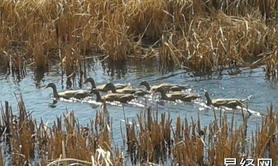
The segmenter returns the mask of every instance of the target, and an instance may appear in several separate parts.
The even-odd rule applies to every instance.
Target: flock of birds
[[[139,86],[144,86],[144,89],[133,88],[130,84],[117,84],[109,83],[101,85],[96,86],[95,82],[93,78],[87,78],[84,83],[85,84],[91,83],[91,89],[87,90],[79,89],[81,90],[67,90],[62,92],[58,92],[55,83],[49,83],[45,88],[53,88],[53,95],[54,99],[64,98],[65,99],[69,99],[73,98],[78,99],[82,99],[91,96],[96,96],[96,102],[106,102],[104,101],[112,102],[116,101],[122,103],[127,103],[130,101],[139,97],[143,97],[151,94],[160,93],[160,100],[176,101],[178,100],[186,102],[191,102],[201,97],[194,93],[186,91],[187,87],[175,84],[165,83],[159,85],[155,85],[151,86],[147,81],[140,82]],[[235,98],[225,98],[211,99],[208,92],[205,90],[206,104],[208,106],[221,107],[225,107],[233,109],[242,108],[248,108],[244,100]]]

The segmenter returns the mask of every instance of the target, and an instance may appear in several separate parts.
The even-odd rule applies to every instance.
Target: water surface
[[[221,76],[217,75],[209,78],[199,77],[195,77],[190,73],[183,70],[177,70],[170,72],[162,73],[159,68],[158,64],[154,63],[146,64],[133,64],[118,66],[115,68],[97,61],[87,70],[87,75],[94,78],[97,84],[101,84],[109,82],[118,83],[129,83],[133,86],[137,87],[140,82],[144,80],[149,81],[152,85],[166,82],[171,83],[186,85],[194,92],[202,96],[202,99],[195,103],[186,103],[158,102],[148,99],[145,105],[151,106],[161,112],[170,112],[173,120],[179,115],[183,118],[192,118],[196,120],[199,113],[203,127],[214,120],[213,111],[204,107],[205,103],[204,90],[208,90],[212,98],[216,98],[235,97],[244,99],[249,98],[248,105],[250,109],[262,114],[266,114],[266,108],[272,104],[275,106],[278,95],[278,85],[265,79],[263,68],[249,69],[241,69],[241,73],[236,75],[229,75],[228,72],[223,72]],[[59,101],[54,107],[50,107],[52,93],[52,89],[44,89],[44,86],[51,82],[56,83],[59,92],[65,90],[65,82],[61,81],[61,72],[57,66],[53,66],[48,73],[38,73],[28,67],[27,74],[20,82],[13,78],[2,73],[0,76],[0,102],[9,101],[15,111],[18,96],[21,94],[28,110],[32,112],[32,116],[37,119],[42,119],[50,124],[59,116],[68,111],[74,111],[75,115],[78,119],[80,123],[84,125],[94,118],[96,110],[100,109],[100,105],[77,102]],[[113,136],[116,143],[120,142],[121,136],[119,132],[121,120],[124,119],[123,114],[123,108],[119,106],[108,105],[108,109],[110,114],[113,119]],[[141,99],[137,105],[126,105],[124,108],[126,117],[130,120],[135,119],[137,114],[142,110],[145,103],[145,99]],[[248,119],[248,128],[253,129],[260,123],[260,117],[253,115]],[[242,121],[241,113],[236,113],[235,117],[237,121]],[[232,114],[231,112],[227,114],[229,120]],[[84,86],[83,89],[88,89],[90,86]]]

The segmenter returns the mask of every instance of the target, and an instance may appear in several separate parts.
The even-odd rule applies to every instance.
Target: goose
[[[139,85],[141,86],[145,86],[147,90],[153,92],[157,90],[158,88],[162,88],[166,90],[166,91],[170,90],[171,91],[180,91],[184,89],[188,89],[186,87],[174,84],[164,83],[163,83],[159,85],[150,86],[150,84],[146,81],[142,81]]]
[[[162,87],[160,87],[156,89],[155,92],[160,92],[161,94],[161,99],[165,100],[176,101],[174,100],[179,100],[189,102],[198,98],[199,98],[201,97],[193,93],[186,93],[179,91],[171,92],[166,94],[166,90]]]
[[[44,88],[52,88],[53,90],[53,95],[55,99],[63,98],[68,99],[72,98],[81,99],[86,97],[90,95],[90,92],[85,90],[69,90],[62,92],[57,92],[57,89],[55,84],[54,83],[50,83]]]
[[[207,100],[207,105],[210,106],[212,105],[216,107],[224,106],[226,107],[235,109],[238,105],[239,106],[243,108],[246,108],[247,107],[245,102],[243,100],[235,98],[223,98],[215,99],[211,99],[208,92],[206,90],[205,92],[205,96]]]
[[[84,84],[89,83],[91,84],[91,91],[94,87],[95,88],[99,91],[106,92],[108,91],[106,87],[108,85],[106,84],[96,86],[95,82],[93,78],[90,77],[86,79],[84,83]],[[131,86],[126,84],[114,84],[114,85],[116,89],[131,88]]]
[[[107,91],[111,90],[113,94],[114,93],[129,94],[133,94],[137,96],[143,96],[149,94],[149,92],[139,89],[132,89],[132,87],[127,87],[120,89],[116,89],[115,85],[113,83],[109,83],[107,84],[106,84],[105,88]]]
[[[129,94],[112,93],[107,94],[103,96],[102,97],[97,89],[93,89],[92,92],[92,93],[96,94],[96,101],[99,102],[110,101],[108,102],[118,101],[122,103],[128,103],[126,102],[130,101],[135,98],[133,95]]]

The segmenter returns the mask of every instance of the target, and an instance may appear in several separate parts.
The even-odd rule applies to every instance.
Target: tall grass
[[[278,150],[277,133],[278,117],[277,113],[272,106],[268,109],[268,113],[262,119],[261,126],[258,126],[251,135],[247,135],[248,125],[248,117],[243,117],[243,122],[239,125],[235,123],[234,116],[229,120],[223,113],[218,118],[215,113],[215,118],[213,122],[207,126],[201,126],[201,118],[189,121],[178,116],[175,120],[171,118],[170,113],[160,113],[150,108],[144,109],[131,123],[125,118],[125,131],[122,132],[122,138],[127,148],[119,149],[113,144],[112,129],[113,131],[113,122],[105,105],[93,116],[93,120],[85,126],[79,124],[72,111],[58,118],[50,126],[46,123],[32,119],[31,113],[26,110],[23,100],[21,98],[18,103],[18,114],[14,115],[10,105],[7,101],[1,106],[0,137],[2,141],[0,148],[0,165],[22,165],[22,163],[29,165],[74,165],[78,164],[87,165],[124,165],[130,156],[132,164],[137,164],[150,165],[154,163],[158,163],[163,164],[171,162],[176,165],[223,165],[224,158],[236,158],[238,162],[243,159],[250,158],[257,160],[259,158],[271,158],[274,166],[278,161]]]
[[[243,159],[252,158],[256,164],[257,158],[271,158],[273,163],[277,163],[277,140],[277,115],[273,111],[273,107],[270,107],[266,116],[262,118],[262,125],[251,135],[247,135],[248,125],[247,126],[248,118],[243,116],[243,123],[239,126],[235,123],[234,116],[228,120],[222,113],[219,118],[215,116],[215,120],[209,125],[205,127],[202,127],[200,118],[196,121],[191,120],[191,122],[178,116],[173,125],[169,114],[167,119],[164,112],[160,119],[158,116],[155,112],[151,113],[150,109],[146,109],[143,113],[139,114],[137,120],[132,123],[126,123],[126,136],[129,155],[134,163],[163,163],[169,159],[173,164],[182,165],[223,165],[225,158],[236,158],[238,163]]]
[[[109,114],[105,108],[96,113],[94,121],[92,121],[88,127],[81,126],[74,116],[73,111],[62,117],[58,117],[52,126],[49,126],[42,121],[38,123],[37,121],[33,120],[29,112],[26,111],[23,101],[19,100],[18,107],[19,115],[15,117],[7,101],[2,108],[2,114],[1,129],[3,129],[0,136],[6,140],[4,147],[11,149],[4,153],[11,155],[11,165],[22,165],[22,163],[34,165],[34,164],[47,165],[47,164],[54,165],[60,164],[67,165],[73,163],[83,163],[91,165],[93,164],[98,165],[104,165],[107,163],[115,165],[123,165],[122,155],[112,144],[112,138],[111,133],[112,125],[110,122]],[[4,161],[0,156],[1,162],[6,161],[8,156],[6,156]]]
[[[10,59],[18,69],[20,64],[30,64],[41,69],[47,69],[51,61],[56,60],[60,61],[67,73],[77,70],[84,57],[99,51],[105,58],[114,63],[125,61],[130,58],[159,57],[162,65],[186,66],[195,71],[210,72],[229,65],[232,61],[236,61],[238,66],[252,66],[262,55],[266,55],[275,50],[277,35],[276,31],[278,11],[278,4],[276,0],[219,1],[211,0],[207,1],[201,0],[188,1],[150,0],[131,1],[107,0],[73,0],[69,1],[61,0],[21,0],[17,1],[3,0],[0,4],[1,11],[0,16],[0,59],[4,66],[8,67]],[[11,57],[7,61],[6,56]],[[267,64],[263,60],[262,64]]]

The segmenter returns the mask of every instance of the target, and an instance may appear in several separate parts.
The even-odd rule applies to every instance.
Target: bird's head
[[[108,83],[104,86],[104,90],[108,91],[111,90],[114,94],[116,92],[116,88],[113,83]]]
[[[205,97],[209,98],[209,94],[207,90],[205,90]]]
[[[95,88],[96,87],[95,82],[93,78],[90,77],[86,79],[83,84],[91,83],[92,87]]]
[[[44,88],[50,88],[48,87],[52,88],[56,88],[56,85],[54,83],[50,83]]]
[[[148,86],[150,84],[146,81],[142,81],[139,85],[140,86]]]

